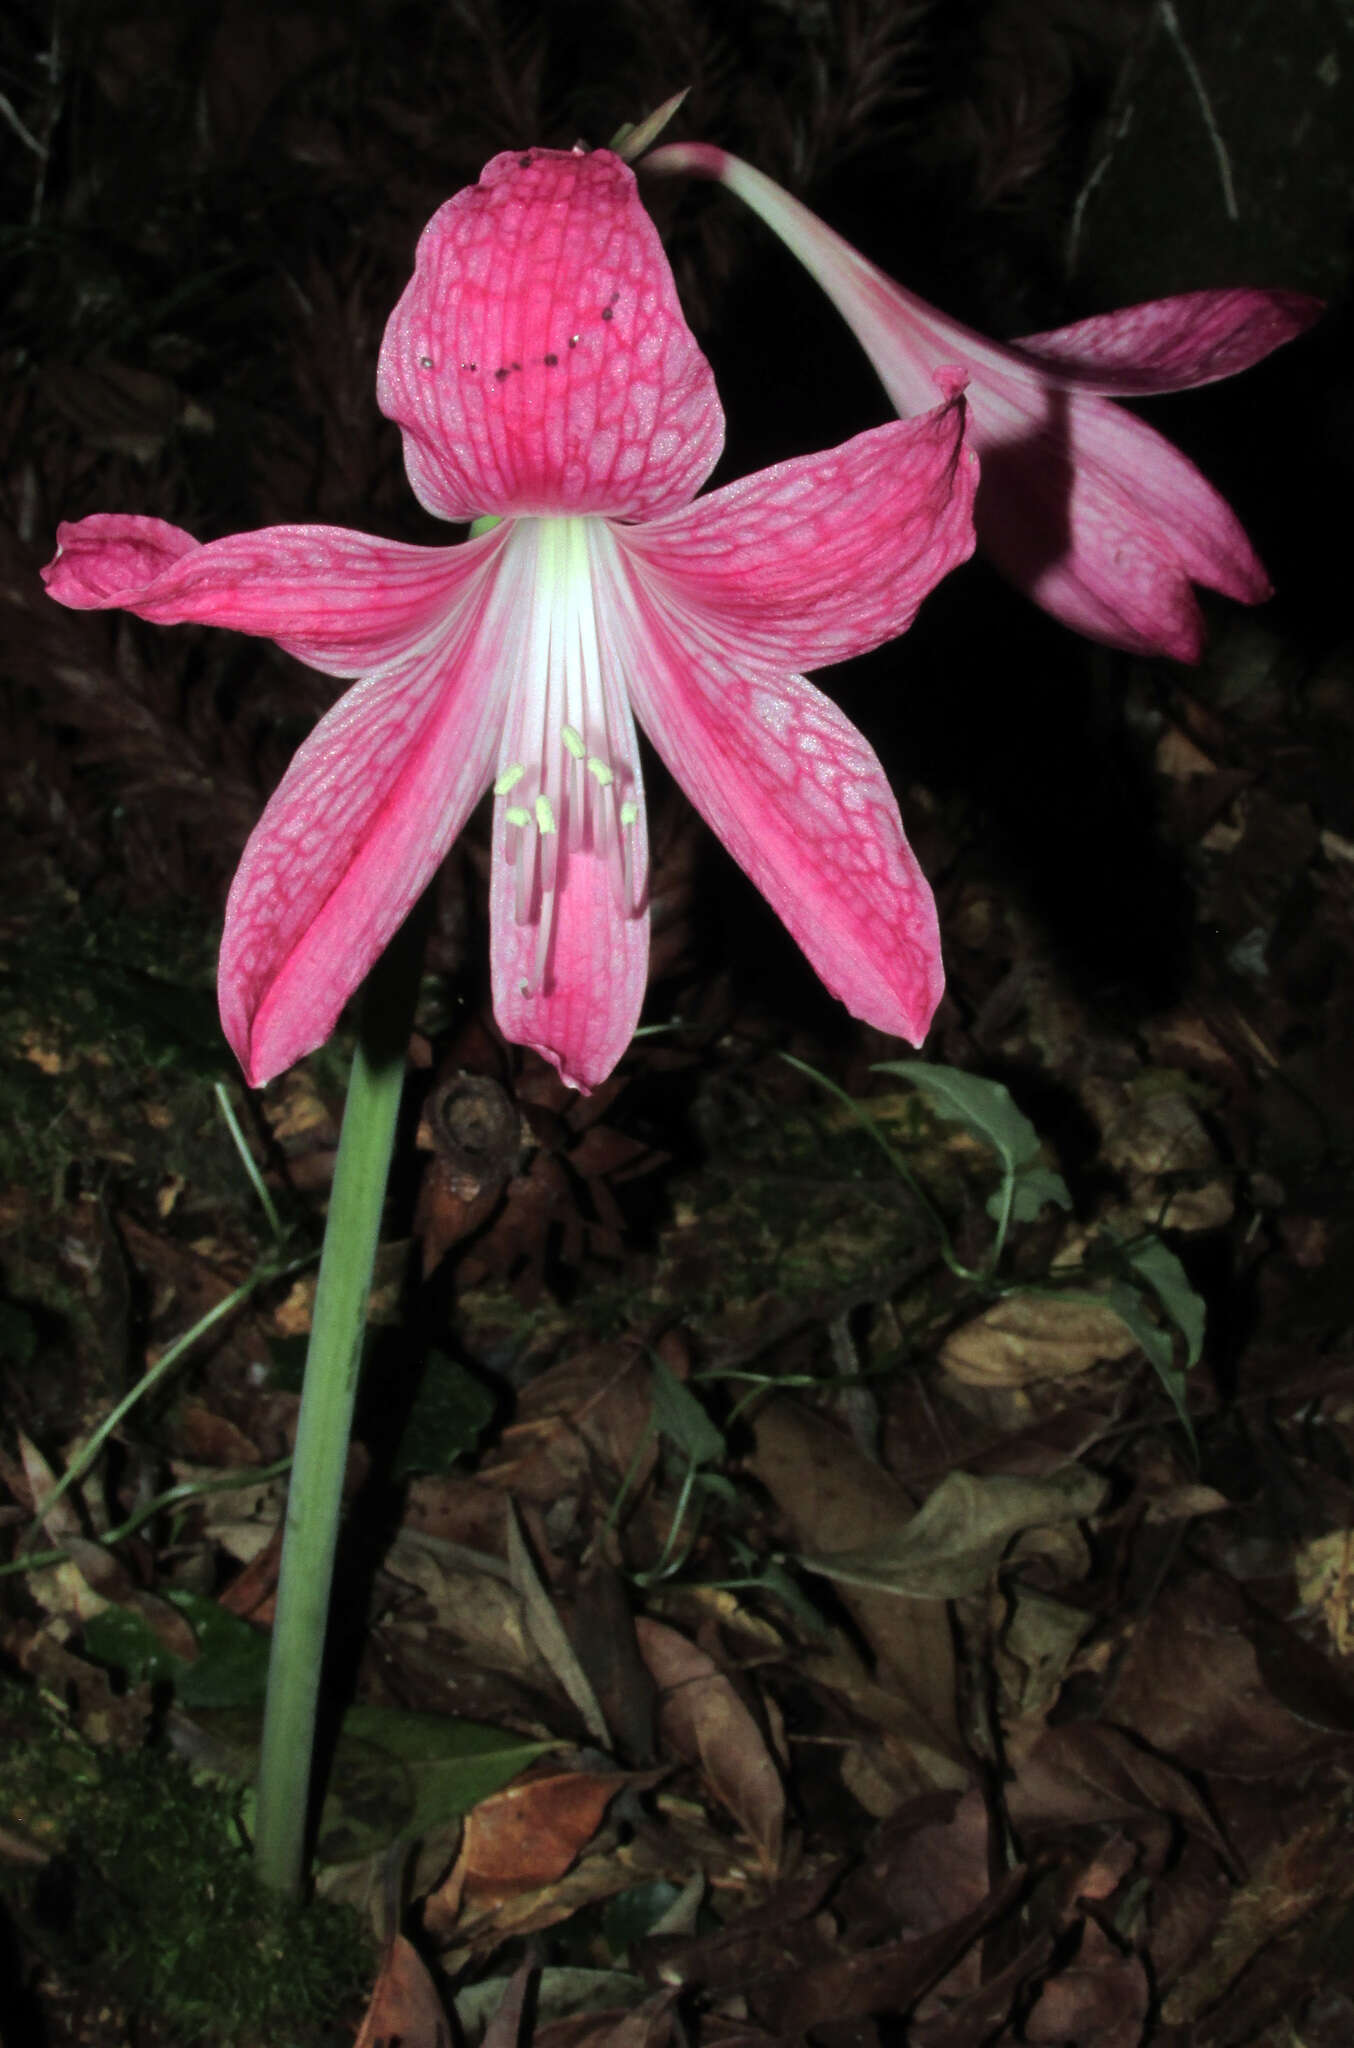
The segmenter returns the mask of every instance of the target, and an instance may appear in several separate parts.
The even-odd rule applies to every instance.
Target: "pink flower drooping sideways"
[[[1051,614],[1092,639],[1133,651],[1197,660],[1204,637],[1192,583],[1198,583],[1250,604],[1270,596],[1270,582],[1234,514],[1193,465],[1156,431],[1111,401],[1187,389],[1243,371],[1313,324],[1322,302],[1302,294],[1246,289],[1202,291],[1142,304],[1001,347],[899,287],[771,179],[711,144],[672,144],[648,154],[644,168],[697,174],[720,181],[744,200],[801,261],[850,324],[899,412],[907,416],[929,407],[936,366],[959,364],[968,372],[972,439],[984,465],[976,512],[979,544],[1003,573]]]
[[[485,789],[492,786],[491,957],[494,1012],[507,1038],[536,1047],[576,1086],[596,1085],[630,1041],[644,993],[648,955],[647,838],[635,715],[682,787],[781,916],[826,984],[860,1017],[919,1044],[942,989],[934,905],[875,755],[842,714],[798,673],[863,651],[905,630],[927,590],[971,552],[975,459],[964,449],[962,399],[693,499],[722,449],[723,417],[710,370],[681,316],[670,271],[629,169],[608,150],[501,154],[430,222],[380,350],[378,402],[403,431],[406,469],[421,504],[451,522],[495,514],[501,523],[458,546],[422,548],[323,526],[283,526],[203,544],[153,517],[98,515],[61,528],[47,589],[70,607],[122,607],[156,623],[207,622],[268,636],[316,669],[357,680],[302,745],[248,843],[230,893],[220,964],[222,1023],[250,1081],[261,1084],[318,1044],[422,890]]]

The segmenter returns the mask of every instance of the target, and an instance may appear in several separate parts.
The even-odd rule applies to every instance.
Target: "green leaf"
[[[555,1744],[548,1741],[528,1741],[487,1724],[384,1707],[356,1705],[345,1713],[335,1752],[329,1792],[322,1810],[317,1852],[326,1864],[348,1862],[379,1852],[395,1840],[425,1834],[458,1817],[498,1791]]]
[[[451,1470],[457,1459],[474,1451],[494,1415],[495,1397],[470,1371],[438,1350],[430,1351],[419,1386],[392,1462],[392,1475],[396,1480],[418,1473],[444,1474]]]
[[[1201,1356],[1207,1310],[1203,1299],[1191,1285],[1181,1261],[1159,1238],[1150,1237],[1129,1254],[1129,1265],[1153,1290],[1165,1313],[1186,1338],[1186,1367],[1193,1367]]]
[[[270,1644],[265,1635],[206,1596],[178,1591],[166,1596],[190,1623],[200,1649],[196,1661],[185,1660],[165,1649],[149,1622],[133,1610],[111,1607],[83,1625],[86,1652],[100,1663],[126,1674],[129,1682],[169,1683],[177,1703],[187,1709],[211,1710],[239,1707],[263,1700]]]
[[[736,1508],[742,1499],[738,1486],[725,1475],[701,1470],[695,1476],[694,1485],[697,1492],[704,1497],[720,1500]]]
[[[1040,1480],[1003,1475],[980,1478],[958,1470],[947,1475],[913,1518],[874,1545],[849,1551],[800,1557],[803,1566],[840,1581],[918,1599],[943,1600],[978,1591],[986,1584],[1012,1539],[1026,1530],[1081,1520],[1095,1511],[1107,1492],[1107,1482],[1071,1463]]]
[[[1007,1089],[998,1082],[949,1067],[919,1061],[877,1063],[873,1070],[897,1076],[915,1085],[939,1115],[959,1123],[997,1153],[1005,1170],[1013,1174],[1037,1160],[1040,1141],[1034,1127],[1016,1106]]]
[[[1173,1337],[1154,1321],[1138,1288],[1127,1281],[1115,1281],[1101,1299],[1130,1331],[1146,1355],[1176,1411],[1192,1449],[1198,1451],[1188,1410],[1186,1371],[1175,1364]]]
[[[694,1466],[721,1461],[727,1453],[724,1438],[699,1401],[675,1376],[657,1355],[651,1353],[653,1407],[655,1424],[660,1433],[682,1451]]]
[[[809,1634],[820,1639],[831,1634],[829,1623],[803,1592],[790,1572],[783,1566],[772,1561],[764,1565],[759,1574],[760,1590],[780,1601],[791,1614]]]
[[[1061,1175],[1039,1164],[1021,1169],[1015,1176],[1011,1215],[1014,1220],[1022,1222],[1033,1221],[1042,1207],[1051,1201],[1067,1211],[1072,1208],[1071,1196]],[[987,1213],[995,1220],[1000,1221],[1002,1212],[1001,1190],[995,1190],[989,1197],[986,1205]]]
[[[682,1895],[682,1887],[666,1879],[654,1879],[634,1886],[612,1897],[602,1911],[602,1928],[607,1947],[614,1958],[623,1960],[633,1944],[645,1938]]]

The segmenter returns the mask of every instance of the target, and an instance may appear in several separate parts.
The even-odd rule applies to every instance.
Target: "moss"
[[[931,1228],[858,1119],[842,1103],[827,1097],[791,1104],[749,1087],[718,1081],[703,1093],[695,1116],[708,1150],[703,1165],[674,1183],[674,1226],[664,1235],[655,1291],[660,1298],[679,1299],[696,1328],[768,1296],[807,1306],[871,1281],[929,1237]],[[944,1209],[961,1209],[967,1195],[954,1144],[938,1133],[913,1091],[871,1098],[863,1107]]]
[[[276,1900],[258,1887],[235,1825],[236,1792],[197,1778],[174,1757],[149,1749],[128,1755],[93,1748],[32,1696],[0,1686],[0,1811],[7,1826],[49,1857],[41,1870],[0,1874],[0,1893],[29,1938],[73,1982],[90,1984],[145,2022],[160,2024],[177,2044],[210,2044],[210,2048],[306,2048],[339,2038],[376,1966],[363,1925],[350,1910],[322,1901],[304,1908]]]
[[[215,927],[187,912],[136,914],[54,898],[37,906],[0,955],[0,1179],[58,1189],[71,1161],[97,1160],[155,1183],[167,1173],[201,1167],[204,1130],[212,1121],[210,1082],[229,1067],[212,991]]]
[[[549,1294],[525,1307],[505,1284],[462,1290],[456,1301],[456,1332],[471,1358],[519,1385],[581,1330],[603,1341],[649,1325],[675,1303],[698,1338],[718,1345],[746,1338],[745,1322],[765,1317],[769,1303],[815,1315],[825,1301],[876,1290],[881,1275],[936,1239],[933,1226],[852,1110],[827,1094],[789,1103],[756,1078],[715,1073],[698,1093],[692,1119],[703,1157],[668,1181],[672,1212],[651,1257],[630,1260],[614,1279],[590,1272],[569,1296],[566,1309]],[[929,1111],[914,1089],[871,1095],[861,1106],[951,1224],[981,1208],[996,1179],[996,1161],[987,1149]],[[929,1288],[919,1317],[924,1323],[935,1311]]]

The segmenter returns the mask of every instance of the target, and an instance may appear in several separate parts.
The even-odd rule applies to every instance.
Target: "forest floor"
[[[371,1319],[328,1685],[330,1794],[317,1833],[318,1896],[361,1918],[264,1931],[241,1847],[317,1243],[341,1112],[346,1040],[246,1099],[211,1032],[208,933],[196,980],[157,963],[155,921],[118,929],[59,899],[10,915],[5,1193],[4,1657],[12,1672],[0,1861],[14,1922],[8,2042],[333,2039],[376,1979],[379,1936],[403,1925],[475,2040],[522,1957],[533,1959],[534,2043],[768,2042],[978,2042],[1329,2045],[1349,2039],[1354,1727],[1354,1257],[1348,1215],[1354,846],[1326,817],[1328,771],[1354,738],[1354,677],[1334,666],[1295,701],[1263,670],[1225,704],[1205,694],[1223,660],[1143,709],[1163,842],[1189,873],[1198,919],[1178,1000],[1117,1028],[1084,1003],[978,861],[930,818],[952,981],[922,1079],[877,1068],[885,1041],[786,1032],[707,972],[587,1100],[427,983]],[[109,1435],[112,1402],[224,1305]],[[99,1454],[53,1510],[33,1509],[96,1435]],[[1017,1191],[1004,1247],[992,1213],[1006,1158]],[[236,2011],[241,1942],[261,1958]],[[270,1230],[239,1146],[277,1209]]]

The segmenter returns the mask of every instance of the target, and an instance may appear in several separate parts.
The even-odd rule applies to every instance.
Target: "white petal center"
[[[518,924],[536,926],[533,974],[523,994],[549,990],[557,903],[574,861],[601,860],[608,869],[617,910],[626,917],[642,914],[647,900],[647,843],[637,742],[628,697],[613,654],[599,631],[588,531],[600,522],[579,517],[517,519],[506,545],[518,559],[511,565],[528,614],[517,644],[494,790],[493,854],[514,869],[514,913]]]

